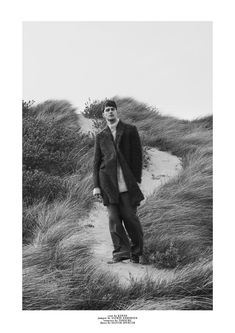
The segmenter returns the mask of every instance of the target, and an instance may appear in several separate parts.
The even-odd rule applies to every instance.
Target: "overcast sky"
[[[157,107],[162,114],[168,114],[181,118],[190,119],[210,114],[212,113],[212,24],[205,22],[25,22],[23,28],[23,100],[33,99],[37,102],[41,102],[47,99],[67,99],[74,105],[78,107],[78,111],[82,111],[88,98],[95,99],[109,98],[116,95],[123,97],[132,97],[140,101]]]

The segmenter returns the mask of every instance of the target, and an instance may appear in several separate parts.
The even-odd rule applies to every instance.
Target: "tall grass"
[[[159,258],[159,253],[166,252],[172,242],[174,243],[179,255],[179,260],[182,265],[198,259],[204,251],[207,253],[212,251],[212,131],[209,125],[211,117],[206,117],[201,120],[193,121],[178,120],[172,117],[161,117],[159,113],[144,104],[140,104],[132,99],[120,99],[116,98],[120,111],[120,117],[128,122],[135,122],[140,132],[144,144],[150,146],[157,147],[162,150],[168,150],[182,159],[183,167],[183,171],[177,176],[164,185],[145,201],[147,202],[139,208],[139,215],[144,228],[145,238],[145,254],[147,261],[154,263],[155,259]]]
[[[46,101],[35,106],[31,107],[31,112],[35,115],[37,120],[50,121],[52,121],[58,125],[58,124],[62,124],[63,125],[67,128],[74,129],[79,129],[78,116],[77,112],[76,114],[76,109],[71,103],[66,100],[46,100]]]
[[[169,151],[181,158],[183,163],[183,171],[150,196],[138,210],[145,236],[145,253],[146,261],[165,268],[171,261],[175,274],[173,279],[154,282],[147,278],[138,282],[133,281],[129,287],[123,287],[118,284],[118,279],[101,271],[92,255],[91,249],[93,244],[85,232],[80,222],[89,212],[93,205],[92,190],[93,186],[91,174],[93,155],[93,147],[78,155],[77,171],[70,175],[64,175],[62,178],[66,185],[67,191],[64,199],[56,199],[51,203],[42,200],[35,203],[25,210],[29,225],[32,222],[27,244],[23,248],[23,309],[37,309],[48,310],[52,309],[75,310],[85,309],[98,310],[137,310],[178,309],[183,310],[212,309],[212,156],[212,117],[207,117],[193,121],[181,120],[171,117],[164,117],[155,109],[129,98],[123,99],[116,97],[120,118],[137,126],[144,145],[154,147]],[[39,119],[52,119],[72,128],[76,117],[70,113],[66,115],[66,103],[62,100],[58,115],[56,105],[51,101],[33,109]],[[93,139],[87,138],[90,146]]]

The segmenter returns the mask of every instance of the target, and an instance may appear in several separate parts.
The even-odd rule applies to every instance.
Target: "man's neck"
[[[107,121],[107,125],[109,126],[112,126],[118,123],[119,121],[119,120],[117,117],[114,121],[113,118],[111,121]]]

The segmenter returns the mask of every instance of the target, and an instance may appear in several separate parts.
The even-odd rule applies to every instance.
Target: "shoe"
[[[139,256],[131,256],[130,262],[135,263],[139,263]]]
[[[121,261],[129,259],[131,258],[124,257],[120,258],[114,258],[106,262],[109,264],[114,264],[119,262],[123,262]]]

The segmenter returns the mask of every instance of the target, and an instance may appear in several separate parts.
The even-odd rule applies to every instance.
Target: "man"
[[[142,166],[142,148],[137,128],[133,125],[125,123],[118,118],[116,102],[112,100],[107,100],[103,106],[103,117],[105,118],[107,125],[101,132],[96,135],[95,142],[95,148],[93,168],[93,174],[94,186],[93,195],[107,207],[109,218],[109,227],[114,249],[113,252],[113,259],[107,263],[116,263],[130,258],[132,263],[139,263],[139,258],[143,252],[143,231],[139,219],[136,214],[138,205],[144,197],[137,183],[141,184]],[[126,232],[126,230],[131,240],[131,246]]]

